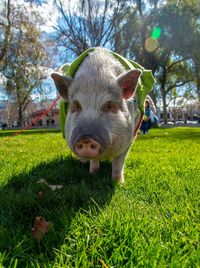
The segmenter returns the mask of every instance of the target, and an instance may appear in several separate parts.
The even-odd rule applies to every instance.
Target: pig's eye
[[[104,112],[108,112],[117,113],[119,110],[119,105],[115,103],[111,102],[113,101],[109,101],[107,102],[103,105],[102,110]]]
[[[81,107],[80,103],[77,101],[73,101],[71,108],[71,112],[73,113],[78,112],[80,112],[82,108]]]

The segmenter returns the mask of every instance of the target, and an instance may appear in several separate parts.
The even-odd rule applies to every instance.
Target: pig
[[[123,65],[108,51],[102,48],[96,48],[86,57],[80,65],[73,78],[57,72],[51,74],[57,89],[64,100],[69,103],[68,111],[65,126],[65,135],[68,145],[75,154],[82,160],[90,160],[90,165],[89,172],[94,173],[99,170],[100,164],[100,160],[112,159],[112,178],[117,181],[123,183],[124,181],[124,161],[131,145],[134,139],[134,131],[140,116],[140,111],[137,104],[137,96],[136,94],[138,82],[142,72],[138,69],[127,71]]]

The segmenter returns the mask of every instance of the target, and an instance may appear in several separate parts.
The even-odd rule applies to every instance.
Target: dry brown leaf
[[[35,220],[34,227],[32,229],[32,234],[35,239],[39,241],[43,236],[44,234],[48,233],[50,228],[52,224],[51,223],[46,221],[43,217],[36,217]]]
[[[52,191],[59,190],[63,188],[63,185],[49,185],[45,179],[39,179],[41,180],[37,181],[37,183],[42,184],[46,184]]]
[[[38,198],[41,199],[44,197],[44,192],[43,191],[39,191],[37,194]]]
[[[63,188],[63,185],[48,185],[49,187],[52,191],[59,190]]]

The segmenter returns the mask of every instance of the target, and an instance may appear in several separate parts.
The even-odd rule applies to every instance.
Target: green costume
[[[149,70],[145,70],[142,66],[135,62],[131,60],[128,60],[122,56],[116,53],[110,51],[111,55],[113,55],[125,68],[128,71],[132,69],[140,69],[142,72],[137,88],[137,95],[138,99],[139,107],[141,114],[144,114],[144,103],[147,96],[150,91],[151,91],[155,81],[151,71]],[[64,64],[60,69],[63,73],[73,78],[75,74],[80,65],[83,61],[95,48],[90,48],[85,51],[78,57],[69,65],[68,64]],[[67,103],[63,101],[61,101],[60,106],[60,124],[63,137],[65,137],[64,129],[67,112]]]

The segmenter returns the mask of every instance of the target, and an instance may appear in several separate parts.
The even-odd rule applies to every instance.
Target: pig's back
[[[95,77],[99,79],[109,77],[117,78],[119,75],[125,72],[125,69],[123,65],[116,59],[114,57],[110,52],[103,48],[97,48],[87,56],[80,66],[75,75],[75,78],[90,77]]]

